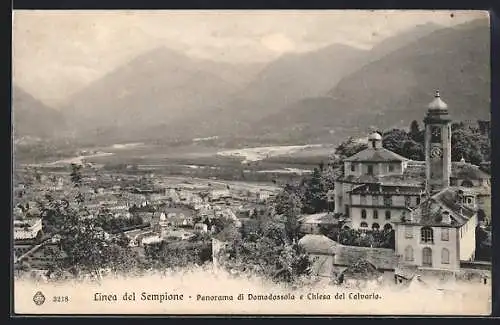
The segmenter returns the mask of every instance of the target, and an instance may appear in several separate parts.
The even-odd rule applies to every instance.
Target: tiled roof
[[[337,223],[337,221],[333,216],[333,215],[327,212],[322,213],[312,214],[307,215],[303,215],[299,217],[298,221],[302,223],[318,223],[333,224]]]
[[[368,148],[352,156],[345,159],[345,161],[352,162],[352,161],[363,162],[371,162],[394,161],[407,161],[408,159],[389,150],[384,148]]]
[[[449,187],[436,194],[429,199],[425,201],[416,209],[411,213],[411,221],[405,222],[412,224],[420,224],[432,226],[442,226],[447,224],[442,221],[443,212],[448,212],[451,220],[450,221],[449,226],[454,227],[459,227],[467,222],[476,212],[472,209],[464,205],[457,200],[460,188],[458,187]]]
[[[402,175],[393,175],[381,176],[365,175],[357,176],[353,175],[345,176],[341,176],[337,179],[340,181],[356,183],[378,183],[400,185],[417,185],[425,183],[425,162],[415,161],[409,161],[407,166]],[[452,162],[452,172],[451,177],[453,178],[479,180],[489,179],[490,175],[481,170],[479,167],[468,163]]]
[[[397,275],[409,280],[413,279],[414,275],[415,276],[418,269],[418,267],[413,265],[398,264],[394,271],[395,275]]]
[[[341,273],[344,278],[347,277],[353,279],[365,280],[369,280],[377,278],[383,273],[377,269],[377,267],[370,262],[364,259],[360,259],[351,264]]]
[[[348,246],[337,244],[336,248],[335,261],[335,265],[345,265],[343,266],[351,265],[360,260],[365,260],[371,263],[378,269],[389,270],[393,270],[396,266],[398,262],[398,258],[397,257],[392,249]]]
[[[336,248],[337,243],[334,241],[323,235],[313,235],[309,234],[304,236],[299,240],[298,244],[306,250],[306,252],[314,254],[314,253],[321,254],[331,255],[335,254]]]
[[[355,188],[351,191],[351,194],[372,194],[376,193],[387,194],[419,194],[423,191],[423,187],[418,185],[412,186],[407,184],[397,185],[371,184],[364,184],[366,185],[359,186]]]

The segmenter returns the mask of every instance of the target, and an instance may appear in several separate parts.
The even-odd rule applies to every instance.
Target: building
[[[427,114],[424,119],[425,161],[412,161],[383,148],[381,134],[373,133],[368,136],[368,148],[344,160],[343,174],[335,180],[335,212],[348,218],[353,228],[362,230],[395,229],[395,253],[401,264],[398,269],[418,268],[420,270],[428,269],[459,270],[461,263],[473,260],[475,256],[475,231],[480,219],[491,218],[491,187],[489,175],[476,166],[462,160],[458,162],[451,162],[451,121],[447,105],[436,90],[435,98],[428,106]]]
[[[473,188],[477,193],[478,208],[487,218],[491,217],[490,205],[491,197],[490,176],[478,167],[465,161],[451,162],[451,122],[446,104],[440,97],[440,93],[436,92],[435,98],[429,105],[428,113],[424,120],[425,126],[425,161],[416,161],[410,160],[382,147],[382,136],[375,132],[369,135],[368,140],[369,144],[368,148],[344,160],[343,174],[335,180],[335,213],[348,217],[353,228],[358,229],[389,229],[394,227],[394,223],[398,221],[421,203],[427,192],[434,194],[449,186],[460,186]]]
[[[379,133],[374,132],[368,136],[369,147],[344,161],[344,168],[343,175],[337,178],[335,184],[335,213],[344,215],[350,219],[352,227],[356,229],[393,229],[393,222],[400,219],[411,207],[419,204],[424,190],[425,179],[419,173],[415,173],[412,161],[382,147],[382,138]]]
[[[41,237],[42,233],[42,218],[31,218],[24,220],[14,220],[14,240],[17,241],[35,240]]]
[[[338,219],[335,219],[332,214],[326,212],[324,213],[320,213],[308,215],[304,215],[299,217],[298,221],[300,225],[300,232],[307,234],[322,234],[322,231],[332,230],[334,227],[338,226]]]
[[[459,269],[461,261],[469,261],[474,259],[475,249],[475,232],[477,224],[477,211],[475,207],[475,197],[473,193],[465,191],[461,188],[455,188],[447,187],[427,200],[418,208],[408,215],[407,219],[398,222],[396,226],[396,254],[402,257],[404,264],[417,266],[424,268]]]

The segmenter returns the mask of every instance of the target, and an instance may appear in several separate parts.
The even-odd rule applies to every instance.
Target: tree
[[[413,120],[410,125],[410,129],[409,134],[412,139],[416,141],[418,140],[415,138],[420,132],[420,130],[418,122],[419,121]]]
[[[308,255],[299,247],[297,243],[292,243],[288,238],[285,225],[280,220],[271,220],[260,229],[261,236],[251,236],[230,242],[227,248],[222,250],[219,254],[219,260],[224,267],[230,270],[238,272],[249,272],[280,282],[285,282],[290,283],[295,281],[302,275],[308,274],[310,265]]]
[[[328,206],[327,195],[327,190],[323,176],[319,169],[315,168],[310,179],[305,182],[304,197],[303,208],[303,212],[308,213],[316,213],[321,212],[327,210]]]
[[[123,236],[114,238],[104,231],[100,224],[98,219],[82,217],[79,212],[81,210],[79,197],[80,193],[78,189],[68,193],[66,198],[57,200],[48,195],[39,204],[41,208],[41,216],[44,223],[44,227],[59,238],[58,245],[59,249],[55,261],[55,267],[57,275],[68,271],[77,277],[87,275],[99,280],[102,275],[103,270],[109,269],[112,273],[129,272],[138,267],[137,257],[125,243]],[[72,181],[78,184],[78,168],[75,168],[72,177]]]
[[[451,157],[453,161],[458,161],[463,158],[468,162],[473,164],[478,165],[483,161],[483,156],[481,152],[481,144],[480,137],[465,129],[457,129],[452,134],[452,157]]]
[[[360,142],[351,137],[348,138],[348,139],[337,146],[335,150],[335,154],[337,157],[338,161],[342,161],[344,159],[354,155],[359,152],[368,148],[368,144]]]
[[[79,164],[72,163],[71,166],[71,174],[70,172],[71,181],[74,185],[75,187],[79,187],[81,184],[82,179],[82,175],[81,171],[82,169],[82,165],[77,165]]]

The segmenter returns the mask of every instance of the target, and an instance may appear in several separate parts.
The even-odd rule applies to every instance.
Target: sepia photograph
[[[13,285],[12,304],[15,315],[472,315],[488,315],[492,312],[491,145],[490,17],[487,11],[407,10],[14,10],[12,14],[12,194],[11,268]]]

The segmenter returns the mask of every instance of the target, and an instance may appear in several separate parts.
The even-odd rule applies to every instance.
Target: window
[[[372,229],[375,230],[379,230],[380,229],[380,225],[377,223],[373,223],[372,225]]]
[[[390,164],[389,165],[388,170],[389,172],[393,172],[394,170],[394,165]]]
[[[405,226],[405,238],[413,238],[413,227],[409,226]]]
[[[387,210],[385,212],[385,218],[386,220],[390,220],[391,218],[391,211]]]
[[[449,241],[449,229],[447,228],[441,228],[441,240],[444,241]]]
[[[391,206],[392,204],[392,196],[384,196],[384,206]]]
[[[367,226],[369,225],[365,222],[361,222],[360,227],[365,228],[369,227]]]
[[[431,248],[427,247],[424,247],[422,251],[422,265],[425,266],[431,267],[432,265],[432,252]]]
[[[470,204],[472,203],[472,198],[471,197],[467,197],[467,203]]]
[[[421,230],[421,241],[424,243],[433,243],[433,232],[432,228],[428,227],[423,227]]]
[[[387,223],[388,224],[383,225],[385,226],[383,227],[384,231],[388,232],[392,231],[392,225]]]
[[[414,260],[413,253],[413,248],[411,246],[407,246],[405,249],[405,261],[412,261]]]
[[[374,209],[373,212],[373,219],[378,219],[378,210]]]
[[[354,172],[356,168],[355,164],[351,163],[351,164],[350,168],[352,172]]]
[[[368,165],[367,168],[367,174],[369,175],[373,175],[373,167],[372,165]]]
[[[411,197],[409,196],[405,196],[405,205],[406,207],[410,207],[411,205]]]
[[[442,264],[448,264],[450,263],[449,259],[450,257],[450,253],[448,249],[444,248],[442,250],[441,256],[441,260]]]
[[[361,212],[361,217],[362,219],[366,219],[367,218],[367,214],[365,209],[362,209]]]

